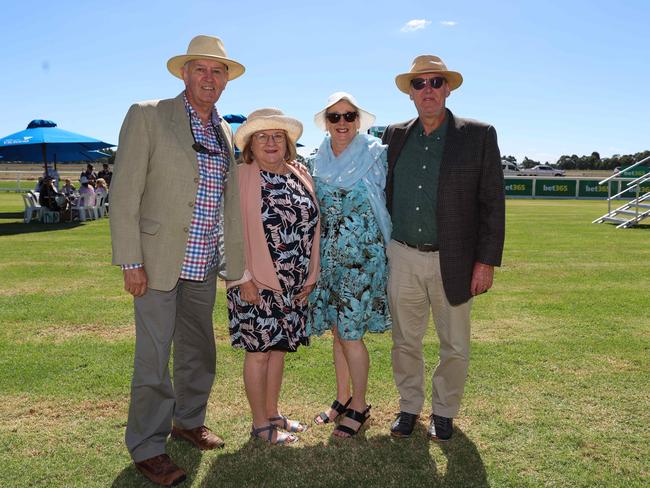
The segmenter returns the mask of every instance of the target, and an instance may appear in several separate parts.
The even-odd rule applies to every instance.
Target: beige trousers
[[[424,385],[424,374],[423,339],[429,322],[429,310],[431,310],[440,344],[439,361],[432,378],[432,413],[449,418],[455,417],[459,410],[468,369],[470,344],[470,313],[472,300],[458,306],[452,306],[448,301],[443,289],[438,252],[422,252],[392,240],[388,248],[389,265],[388,298],[393,321],[393,331],[392,363],[394,379],[400,395],[400,411],[420,415],[425,400]]]

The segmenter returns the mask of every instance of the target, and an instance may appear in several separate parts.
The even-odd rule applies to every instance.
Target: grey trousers
[[[215,376],[216,364],[216,349],[213,329],[212,316],[216,295],[216,269],[209,273],[207,279],[203,282],[180,280],[171,291],[165,292],[149,289],[143,296],[134,298],[136,337],[134,369],[131,387],[131,394],[125,440],[133,461],[138,462],[165,453],[165,444],[173,423],[183,429],[191,429],[204,424],[208,399]],[[170,377],[169,364],[172,343],[174,348],[173,383]]]
[[[443,288],[438,252],[421,252],[392,240],[388,247],[389,265],[388,298],[393,321],[392,336],[393,340],[392,355],[393,376],[400,395],[400,410],[409,413],[420,414],[425,399],[424,386],[424,374],[423,339],[427,329],[431,309],[440,344],[439,361],[432,378],[432,413],[453,419],[459,411],[469,364],[470,340],[470,313],[472,300],[454,307],[448,301]]]

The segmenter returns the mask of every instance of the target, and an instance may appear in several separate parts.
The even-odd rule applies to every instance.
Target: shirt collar
[[[188,115],[191,119],[196,120],[201,124],[201,120],[198,114],[192,106],[187,98],[186,92],[184,90],[183,95],[183,99],[186,110]],[[211,114],[211,120],[212,124],[216,126],[220,125],[222,119],[221,118],[215,105],[213,107]]]
[[[439,127],[435,129],[429,134],[425,134],[423,126],[420,119],[418,117],[417,126],[416,128],[418,136],[423,137],[429,138],[438,137],[443,138],[447,131],[447,127],[449,122],[449,118],[446,109],[445,112],[445,117]]]

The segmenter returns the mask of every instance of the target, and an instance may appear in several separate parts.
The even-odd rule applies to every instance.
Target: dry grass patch
[[[130,338],[135,339],[135,325],[121,326],[108,326],[105,324],[70,324],[68,325],[59,325],[55,327],[49,327],[41,330],[36,333],[33,339],[27,339],[23,342],[27,342],[34,339],[51,341],[52,344],[60,344],[69,340],[77,338],[87,338],[91,337],[103,340],[108,342],[115,341],[122,341]]]
[[[74,429],[78,427],[80,422],[89,423],[107,419],[126,419],[128,407],[128,399],[124,398],[118,401],[95,401],[87,400],[80,402],[52,400],[47,399],[35,400],[23,395],[19,396],[10,396],[4,395],[3,400],[0,404],[0,430],[15,431],[28,429],[35,431],[46,431],[53,428],[60,429]]]

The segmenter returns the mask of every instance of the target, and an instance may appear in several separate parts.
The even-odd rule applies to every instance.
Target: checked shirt
[[[188,237],[185,254],[181,270],[180,279],[199,281],[204,280],[209,270],[216,266],[218,259],[218,239],[220,223],[220,209],[230,157],[229,150],[219,133],[220,121],[216,108],[212,111],[210,123],[207,128],[203,126],[198,115],[184,96],[185,105],[190,121],[191,129],[197,142],[209,150],[213,154],[197,153],[197,158],[199,169],[199,183],[193,210],[193,214],[188,233]]]

